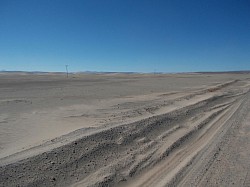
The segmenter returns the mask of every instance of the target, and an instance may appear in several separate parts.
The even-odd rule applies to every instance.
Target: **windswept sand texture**
[[[64,74],[27,74],[1,73],[0,79],[0,186],[140,186],[144,187],[177,186],[250,186],[250,74],[246,73],[162,74],[76,74],[67,79]]]

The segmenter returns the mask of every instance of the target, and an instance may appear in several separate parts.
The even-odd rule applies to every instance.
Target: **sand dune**
[[[2,75],[1,94],[1,122],[0,127],[1,133],[0,186],[150,186],[249,186],[250,182],[249,177],[250,162],[249,157],[250,146],[249,142],[250,96],[250,79],[249,74],[196,74],[144,75],[105,74],[101,75],[74,75],[75,78],[66,79],[61,75],[27,75],[16,81],[16,75]],[[4,83],[9,79],[9,84]]]

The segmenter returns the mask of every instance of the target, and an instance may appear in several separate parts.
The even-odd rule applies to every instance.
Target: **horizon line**
[[[163,72],[155,71],[149,72],[125,71],[75,71],[67,72],[70,73],[68,74],[73,74],[90,73],[88,74],[95,73],[116,73],[133,74],[163,74],[180,73],[250,73],[250,70],[231,70],[229,71],[191,71],[169,72]],[[5,70],[1,70],[0,73],[36,73],[56,73],[65,74],[67,73],[66,71],[32,71],[14,70],[9,70],[11,71]]]

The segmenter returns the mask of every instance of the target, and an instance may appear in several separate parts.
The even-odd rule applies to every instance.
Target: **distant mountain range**
[[[194,72],[197,73],[201,73],[205,74],[208,73],[206,74],[210,73],[208,74],[219,73],[223,73],[221,74],[225,73],[229,73],[240,74],[249,74],[250,72],[250,70],[244,70],[240,71],[220,71],[206,72]]]

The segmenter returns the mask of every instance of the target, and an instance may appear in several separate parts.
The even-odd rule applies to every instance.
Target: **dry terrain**
[[[250,186],[250,74],[246,72],[242,73],[229,73],[152,74],[122,74],[118,73],[88,74],[70,74],[69,78],[59,73],[0,73],[0,186],[130,186],[153,187],[170,186]]]

